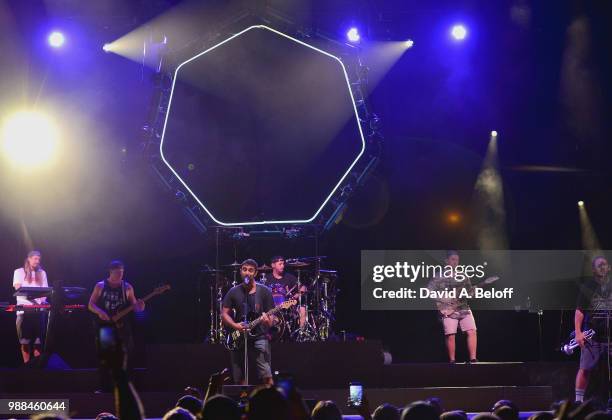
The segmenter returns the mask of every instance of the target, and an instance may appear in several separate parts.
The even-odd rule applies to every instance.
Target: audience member
[[[342,420],[342,415],[339,409],[336,404],[332,401],[319,401],[314,408],[311,415],[312,420]]]
[[[272,419],[277,420],[289,420],[289,404],[283,395],[274,387],[262,387],[257,389],[250,395],[247,407],[247,415],[249,420],[268,420]]]
[[[439,416],[435,408],[430,403],[423,401],[417,401],[410,404],[402,411],[401,420],[438,420]]]
[[[194,420],[197,418],[196,417],[192,415],[189,411],[183,408],[177,407],[176,407],[164,414],[163,420]]]
[[[176,406],[177,407],[183,408],[187,410],[196,417],[201,411],[202,409],[202,401],[199,399],[191,395],[184,395],[177,401]]]
[[[241,411],[237,403],[233,400],[225,395],[218,394],[209,398],[204,404],[200,416],[200,420],[239,420],[241,417]]]
[[[382,404],[375,409],[371,419],[376,420],[400,420],[400,412],[398,408],[390,404]]]

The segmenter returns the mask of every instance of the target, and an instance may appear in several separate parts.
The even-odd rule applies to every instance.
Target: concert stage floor
[[[273,369],[292,373],[305,398],[310,399],[330,399],[343,404],[347,397],[347,390],[349,381],[362,381],[372,407],[386,401],[401,406],[409,402],[433,396],[441,398],[446,409],[460,409],[477,412],[489,409],[495,401],[505,397],[515,401],[522,410],[547,410],[552,401],[571,396],[576,366],[574,362],[553,363],[491,362],[471,365],[439,363],[415,363],[383,365],[381,343],[374,341],[363,342],[313,343],[280,343],[273,346]],[[161,417],[166,410],[174,405],[185,386],[205,387],[210,374],[228,365],[229,357],[222,345],[187,345],[160,345],[147,348],[147,368],[136,370],[134,381],[150,417]],[[112,394],[93,394],[98,385],[98,378],[96,369],[41,370],[31,369],[2,369],[0,373],[0,399],[11,396],[30,397],[69,398],[74,417],[85,418],[92,417],[104,410],[113,411]],[[347,408],[344,414],[353,414]]]

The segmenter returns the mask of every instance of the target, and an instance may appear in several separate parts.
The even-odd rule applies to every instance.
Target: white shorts
[[[442,320],[445,335],[457,334],[458,327],[460,327],[462,332],[464,332],[477,329],[476,326],[475,320],[471,311],[463,316],[459,317],[443,317]]]

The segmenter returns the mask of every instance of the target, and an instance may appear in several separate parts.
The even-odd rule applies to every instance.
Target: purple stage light
[[[456,40],[460,41],[465,39],[467,35],[467,30],[465,26],[460,24],[459,24],[452,26],[451,33],[452,37]]]
[[[55,48],[59,48],[63,46],[65,42],[65,37],[62,32],[56,31],[54,31],[49,34],[48,38],[48,42],[51,47]]]
[[[355,27],[353,27],[348,30],[346,35],[349,42],[355,43],[359,41],[360,39],[360,35],[358,29]]]

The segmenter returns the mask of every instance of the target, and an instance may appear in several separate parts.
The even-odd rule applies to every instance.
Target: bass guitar
[[[119,310],[116,314],[111,317],[110,321],[102,322],[102,324],[111,325],[121,327],[123,322],[122,319],[127,315],[134,310],[134,305],[129,305],[123,309]],[[171,286],[167,284],[156,288],[150,293],[141,299],[142,301],[146,302],[155,296],[160,295],[171,289]]]

